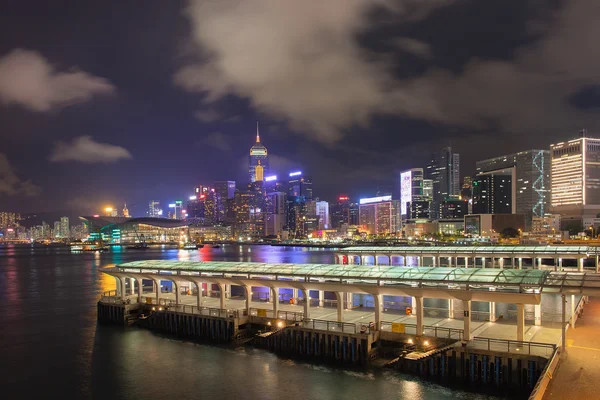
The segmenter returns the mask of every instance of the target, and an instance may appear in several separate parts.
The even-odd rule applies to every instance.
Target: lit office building
[[[155,200],[151,200],[149,203],[148,216],[150,217],[157,218],[162,217],[163,213],[162,209],[160,207],[160,202]]]
[[[550,180],[550,152],[546,150],[530,150],[476,162],[476,176],[473,182],[473,213],[483,213],[480,208],[476,210],[475,203],[478,188],[474,187],[478,177],[489,175],[502,176],[508,176],[510,180],[510,208],[502,211],[493,211],[493,213],[514,213],[523,215],[525,219],[525,230],[530,230],[532,217],[540,217],[548,212]]]
[[[447,147],[438,152],[433,154],[429,163],[426,169],[426,178],[432,180],[433,192],[432,200],[433,204],[432,210],[434,215],[433,218],[438,218],[437,214],[439,209],[439,204],[447,197],[460,194],[460,159],[459,154],[453,153],[451,148]]]
[[[325,201],[316,201],[316,214],[319,218],[319,223],[318,227],[320,231],[321,230],[329,229],[330,225],[329,207],[329,203]]]
[[[379,196],[381,197],[367,198],[360,199],[359,214],[360,225],[366,229],[367,234],[382,235],[386,235],[395,234],[401,230],[400,202],[396,200],[392,200],[392,196]]]
[[[442,201],[440,205],[439,215],[440,219],[451,220],[463,220],[464,216],[468,214],[468,201],[457,198],[453,199],[449,198]]]
[[[235,193],[236,185],[235,181],[218,181],[214,183],[215,205],[214,210],[215,208],[214,223],[225,223],[227,220],[227,201],[230,199],[234,199]]]
[[[423,179],[423,196],[427,199],[431,201],[433,198],[433,180],[429,179]]]
[[[330,215],[331,227],[334,229],[340,229],[345,224],[350,226],[350,201],[348,196],[344,195],[339,195],[337,203],[330,204],[330,208],[329,215]]]
[[[312,178],[303,176],[302,171],[294,171],[289,174],[288,189],[288,196],[296,197],[301,196],[308,200],[312,200],[313,196],[312,183]]]
[[[266,148],[260,141],[259,131],[257,122],[256,140],[255,144],[251,147],[250,151],[249,160],[249,172],[250,182],[256,182],[256,168],[259,164],[262,166],[264,175],[268,174],[269,168],[268,152]]]
[[[70,232],[70,227],[69,218],[65,216],[62,216],[60,220],[60,234],[62,238],[69,238],[71,237]]]
[[[490,174],[478,175],[473,182],[473,188],[472,211],[475,214],[514,214],[516,210],[516,203],[512,200],[513,193],[512,176],[505,173],[492,173]]]
[[[409,170],[405,171],[400,174],[400,192],[401,212],[401,216],[406,219],[409,215],[410,207],[410,203],[414,201],[420,201],[424,200],[423,189],[423,168],[414,168]]]
[[[423,200],[419,201],[411,201],[409,211],[407,219],[431,219],[431,209],[430,211],[431,203],[429,200]]]
[[[287,198],[286,193],[280,192],[267,193],[266,202],[265,236],[280,236],[286,223],[286,218]]]
[[[169,207],[172,211],[170,213],[170,218],[175,219],[179,219],[177,220],[183,219],[183,201],[179,200],[177,200],[173,203],[169,203]]]
[[[561,224],[565,229],[581,229],[590,226],[597,225],[597,216],[600,212],[600,140],[584,137],[551,145],[550,149],[551,157],[551,204],[553,213],[562,215]]]

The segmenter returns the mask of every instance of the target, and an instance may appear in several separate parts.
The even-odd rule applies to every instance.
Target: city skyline
[[[575,137],[585,127],[593,138],[600,129],[597,111],[600,60],[590,59],[585,38],[593,36],[596,24],[588,18],[596,4],[591,1],[570,1],[563,4],[528,7],[526,2],[498,2],[450,1],[398,9],[383,7],[376,13],[363,3],[352,3],[347,16],[313,7],[300,7],[314,25],[298,26],[293,11],[286,5],[246,20],[243,12],[232,7],[197,9],[202,2],[147,2],[144,15],[137,18],[116,18],[102,6],[73,3],[69,15],[40,1],[36,7],[8,1],[0,21],[0,130],[6,139],[0,157],[0,199],[5,209],[23,212],[96,209],[107,203],[118,205],[126,201],[133,214],[145,209],[149,200],[186,199],[189,187],[214,180],[244,182],[247,175],[247,143],[257,120],[261,122],[261,141],[268,145],[271,171],[305,170],[313,176],[315,192],[330,202],[341,192],[356,198],[375,195],[379,186],[396,184],[398,172],[427,164],[432,152],[450,146],[461,158],[461,176],[473,175],[476,161],[536,148]],[[204,19],[224,19],[234,22],[236,30],[251,38],[247,46],[237,46],[236,35],[217,38],[217,30]],[[290,35],[272,35],[274,28],[262,18],[287,21]],[[297,52],[270,51],[274,48],[308,48],[315,58]],[[124,2],[122,16],[139,12],[135,4]],[[60,77],[71,78],[75,87],[62,87]],[[315,32],[327,32],[327,40],[313,40]],[[195,37],[193,28],[204,25],[208,30]],[[102,36],[94,27],[97,22],[106,28]],[[196,63],[207,49],[213,56]],[[327,63],[329,55],[342,63]],[[568,57],[551,57],[562,50]],[[245,74],[234,66],[244,65]],[[253,8],[251,0],[243,6]]]

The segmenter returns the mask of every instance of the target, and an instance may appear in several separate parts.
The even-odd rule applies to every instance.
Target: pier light
[[[429,341],[424,341],[424,345],[427,346],[429,346]]]
[[[283,326],[283,322],[281,321],[280,320],[277,324],[278,329],[279,328],[282,328]]]
[[[413,344],[413,339],[411,338],[410,337],[407,341],[408,344]]]

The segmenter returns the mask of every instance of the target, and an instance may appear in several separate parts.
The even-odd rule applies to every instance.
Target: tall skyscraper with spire
[[[256,170],[257,166],[260,165],[262,168],[263,176],[268,174],[269,166],[268,155],[266,147],[260,142],[258,122],[257,121],[256,136],[256,140],[255,144],[251,147],[250,151],[249,164],[249,175],[251,183],[257,181]]]

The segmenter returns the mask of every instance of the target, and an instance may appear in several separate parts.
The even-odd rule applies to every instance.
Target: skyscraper
[[[359,214],[360,225],[364,227],[368,234],[383,235],[395,234],[401,230],[400,202],[396,200],[392,200],[392,196],[382,196],[373,198],[364,198],[360,199]]]
[[[563,229],[580,230],[594,225],[600,210],[600,139],[583,137],[569,141],[550,145],[551,161],[551,201],[552,211],[561,214],[561,224]]]
[[[286,194],[282,192],[272,192],[267,194],[266,207],[265,236],[276,236],[281,234],[286,222],[286,207],[287,205]]]
[[[157,217],[155,218],[161,217],[163,213],[161,208],[160,210],[160,202],[155,200],[151,200],[149,203],[148,216],[151,217]]]
[[[410,203],[414,201],[423,201],[423,168],[414,168],[409,170],[405,171],[400,174],[400,191],[401,213],[402,217],[406,218],[409,213],[410,207]]]
[[[215,197],[215,223],[223,223],[227,221],[227,201],[233,199],[234,199],[235,193],[236,185],[235,181],[218,181],[214,183]]]
[[[474,186],[477,178],[486,175],[498,175],[510,176],[511,201],[508,213],[523,214],[525,222],[525,231],[530,229],[533,217],[542,217],[549,212],[550,164],[550,152],[546,150],[529,150],[476,162],[476,176],[473,182],[473,213],[478,213],[475,208],[475,194],[480,190]]]
[[[427,179],[431,179],[433,184],[433,197],[432,201],[433,205],[432,210],[433,214],[432,218],[438,218],[439,206],[441,202],[450,196],[456,196],[460,194],[460,159],[459,154],[453,153],[451,147],[447,147],[438,152],[433,154],[429,163],[426,169],[426,175]]]
[[[316,214],[319,218],[319,229],[321,230],[330,228],[329,203],[326,201],[316,201]]]
[[[69,238],[71,237],[70,233],[70,229],[69,218],[65,216],[62,216],[60,220],[60,233],[62,238]]]
[[[513,200],[512,186],[512,175],[505,173],[492,173],[476,176],[473,182],[473,199],[472,210],[473,214],[515,214],[516,204]]]
[[[258,122],[257,123],[256,140],[255,144],[251,147],[250,151],[249,162],[249,172],[250,182],[256,182],[256,168],[259,164],[262,166],[264,175],[268,174],[269,168],[268,152],[266,148],[260,141]]]
[[[312,183],[312,178],[304,176],[301,171],[294,171],[289,174],[288,189],[288,196],[303,196],[306,200],[310,200],[313,198]]]

